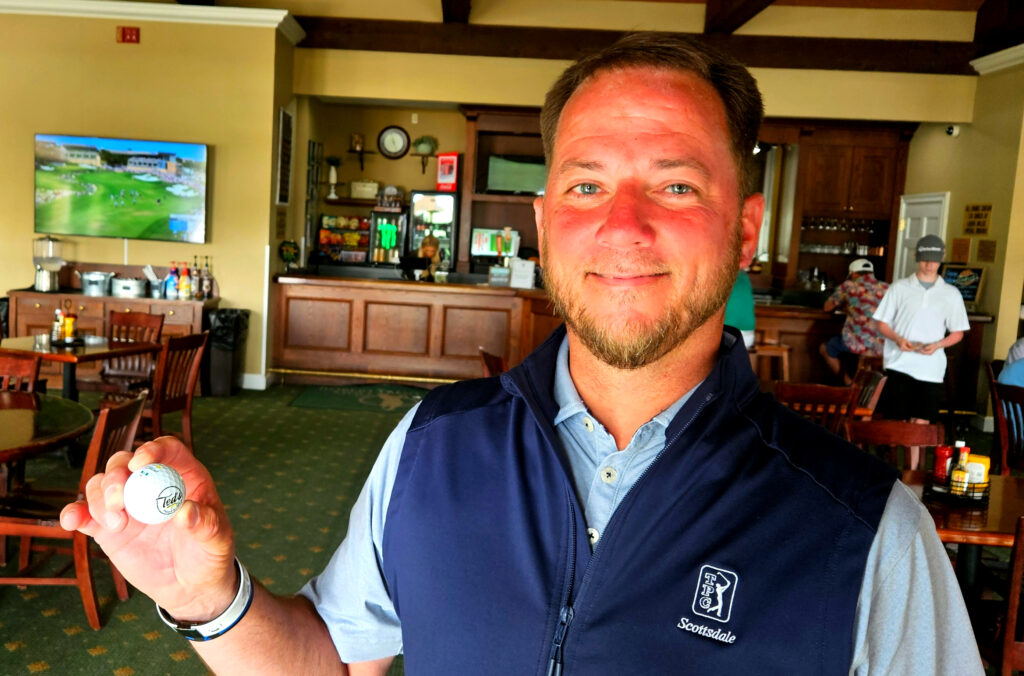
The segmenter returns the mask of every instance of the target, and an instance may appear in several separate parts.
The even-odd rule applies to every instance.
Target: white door
[[[916,271],[916,262],[914,254],[916,242],[925,235],[934,234],[945,240],[945,235],[948,216],[949,192],[902,195],[895,256],[894,277],[890,282],[909,276]]]

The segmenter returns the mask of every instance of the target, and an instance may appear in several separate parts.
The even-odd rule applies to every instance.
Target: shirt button
[[[594,432],[594,422],[588,417],[584,417],[583,422],[584,426],[588,432]]]
[[[600,470],[600,474],[602,479],[605,483],[610,484],[614,483],[617,479],[617,470],[612,467],[607,467]]]
[[[588,528],[587,531],[590,544],[593,545],[597,543],[600,537],[599,532],[594,528]]]

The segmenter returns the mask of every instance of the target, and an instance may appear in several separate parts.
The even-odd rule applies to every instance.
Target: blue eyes
[[[572,191],[582,195],[595,195],[599,193],[600,189],[598,185],[591,183],[581,183],[573,186]],[[675,195],[683,195],[695,192],[692,186],[685,184],[678,183],[668,185],[665,189],[666,192]]]

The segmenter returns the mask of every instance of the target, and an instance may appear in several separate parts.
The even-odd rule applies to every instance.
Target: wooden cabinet
[[[893,208],[894,180],[899,151],[895,148],[884,148],[837,145],[809,145],[806,155],[807,178],[803,198],[804,213],[819,216],[850,217],[872,219],[889,219]]]
[[[520,247],[538,248],[533,206],[536,195],[516,194],[496,194],[487,192],[487,180],[490,158],[495,157],[532,158],[543,163],[543,150],[540,131],[538,110],[479,107],[462,107],[467,120],[466,131],[467,135],[462,176],[457,270],[479,272],[487,270],[470,270],[470,252],[471,232],[473,228],[501,229],[507,226],[520,233]]]
[[[214,298],[201,301],[193,301],[146,299],[127,299],[108,296],[99,297],[85,296],[79,293],[43,293],[32,291],[10,291],[12,336],[49,334],[56,309],[67,309],[78,315],[76,326],[80,334],[106,335],[106,319],[111,311],[152,313],[165,315],[162,336],[181,336],[201,332],[204,328],[204,309],[216,308],[220,299]],[[79,376],[93,375],[99,368],[99,362],[79,364],[78,371]],[[60,364],[44,361],[41,370],[48,375],[60,373]]]
[[[345,279],[297,275],[279,276],[274,286],[275,320],[273,340],[273,369],[279,372],[326,376],[365,374],[450,379],[482,377],[479,347],[504,357],[510,365],[521,361],[520,343],[523,301],[513,289],[478,286]]]

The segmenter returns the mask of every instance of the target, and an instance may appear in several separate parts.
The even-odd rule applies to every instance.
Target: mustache
[[[586,274],[595,274],[607,277],[622,277],[665,274],[671,272],[671,267],[652,251],[633,251],[601,253],[591,257],[579,264],[579,269]]]

